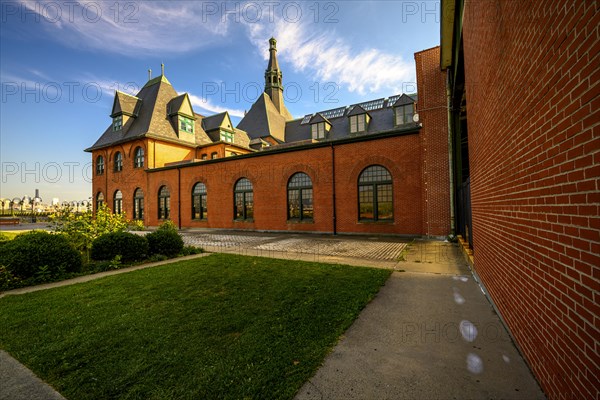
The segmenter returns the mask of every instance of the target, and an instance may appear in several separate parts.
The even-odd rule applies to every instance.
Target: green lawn
[[[239,399],[292,398],[301,386],[314,372],[341,335],[390,275],[391,271],[387,270],[220,254],[151,268],[71,286],[0,299],[0,347],[12,354],[69,399],[191,399],[220,398]]]
[[[12,231],[0,230],[0,233],[5,236],[9,239],[12,240],[13,238],[19,234],[26,232],[28,232],[28,230],[16,230]]]

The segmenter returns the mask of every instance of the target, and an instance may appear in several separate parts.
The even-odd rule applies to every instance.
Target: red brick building
[[[447,115],[445,108],[445,74],[439,69],[439,46],[416,54],[419,95],[398,95],[307,115],[294,120],[283,102],[283,79],[277,60],[275,39],[270,39],[270,62],[265,73],[265,91],[235,128],[227,113],[207,117],[195,113],[187,94],[177,94],[164,74],[150,79],[135,97],[117,91],[111,115],[113,122],[94,145],[86,150],[92,153],[95,170],[93,181],[94,204],[105,203],[115,211],[124,211],[128,217],[143,220],[146,225],[155,226],[169,218],[181,227],[341,233],[366,233],[444,236],[450,233],[450,202]]]
[[[600,70],[600,14],[597,1],[446,1],[442,3],[441,65],[448,73],[451,110],[450,115],[453,166],[452,185],[454,189],[453,206],[457,229],[471,244],[474,255],[474,269],[547,395],[556,399],[600,399],[600,102],[598,86]]]

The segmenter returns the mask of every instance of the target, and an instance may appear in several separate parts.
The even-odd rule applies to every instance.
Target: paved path
[[[29,370],[4,351],[0,350],[0,400],[66,400],[51,387],[42,381]]]
[[[474,280],[456,245],[440,241],[414,240],[393,237],[304,235],[300,234],[248,233],[201,230],[182,231],[186,243],[203,247],[207,250],[288,259],[341,263],[391,269],[395,271],[376,297],[348,330],[317,372],[298,392],[296,399],[485,399],[492,398],[515,399],[544,399],[543,394],[489,303]],[[0,353],[0,399],[52,398],[35,396],[48,388],[14,360],[5,363],[8,355]],[[12,295],[85,281],[108,275],[165,263],[160,262],[6,293]],[[10,393],[21,393],[20,398]]]
[[[394,272],[375,299],[366,307],[316,373],[303,387],[296,396],[296,400],[331,399],[516,399],[543,399],[544,395],[488,302],[471,276]]]

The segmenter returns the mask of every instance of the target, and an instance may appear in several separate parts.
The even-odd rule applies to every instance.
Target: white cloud
[[[230,116],[239,117],[244,117],[244,111],[240,110],[227,108],[213,103],[207,98],[202,98],[192,94],[188,93],[191,102],[193,106],[198,107],[211,113],[220,113],[225,111],[229,112]]]
[[[390,93],[399,93],[406,84],[416,82],[414,63],[405,60],[399,55],[385,53],[377,49],[371,49],[356,51],[348,43],[329,32],[311,30],[309,25],[301,23],[287,23],[282,20],[278,20],[273,25],[259,24],[246,24],[250,40],[262,54],[264,58],[268,60],[268,49],[265,38],[273,32],[278,41],[278,51],[279,59],[289,62],[295,70],[314,74],[315,78],[324,82],[333,81],[351,92],[357,92],[361,94],[376,92],[385,89]]]
[[[60,2],[48,0],[31,1],[27,0],[20,0],[22,6],[37,14],[40,21],[46,22],[46,26],[57,39],[68,45],[79,48],[97,49],[132,56],[151,53],[181,53],[212,44],[218,38],[222,38],[227,33],[228,23],[222,23],[218,15],[207,13],[203,2],[186,1],[166,2],[153,1],[149,2],[130,2],[94,1]]]

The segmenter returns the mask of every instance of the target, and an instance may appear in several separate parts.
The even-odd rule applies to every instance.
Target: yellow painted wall
[[[148,142],[149,151],[148,164],[150,168],[157,168],[162,167],[167,163],[176,162],[184,160],[192,160],[194,157],[195,150],[191,148],[169,143],[152,140]]]

